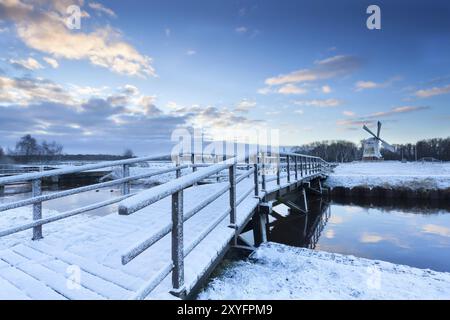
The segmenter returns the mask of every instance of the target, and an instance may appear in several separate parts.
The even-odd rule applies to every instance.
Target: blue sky
[[[450,3],[446,1],[366,1],[358,0],[336,1],[234,1],[216,0],[162,1],[0,0],[0,146],[11,148],[18,137],[29,132],[40,139],[55,140],[64,143],[66,152],[120,152],[128,146],[143,154],[165,149],[174,129],[189,126],[201,128],[217,140],[225,130],[237,131],[256,128],[279,130],[282,145],[297,145],[318,140],[345,139],[357,142],[367,136],[361,129],[363,123],[371,125],[378,120],[384,122],[382,136],[391,143],[413,142],[423,138],[450,136]],[[67,6],[77,4],[82,9],[81,30],[71,30],[64,25]],[[366,28],[367,6],[377,4],[381,9],[381,30],[370,30]]]

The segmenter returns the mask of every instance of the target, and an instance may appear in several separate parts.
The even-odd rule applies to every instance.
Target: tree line
[[[396,152],[391,152],[383,148],[380,151],[385,160],[403,160],[412,161],[419,160],[423,158],[433,158],[442,161],[450,161],[450,137],[446,138],[437,138],[421,140],[414,144],[410,143],[404,144],[395,144]],[[300,146],[293,147],[292,151],[310,155],[320,157],[329,162],[348,162],[361,160],[363,152],[363,141],[358,145],[352,142],[341,140],[334,140],[330,141],[325,141],[315,142]]]
[[[83,161],[110,160],[118,160],[136,157],[131,149],[126,149],[122,155],[89,154],[63,154],[64,146],[56,141],[47,142],[49,141],[44,140],[40,142],[29,134],[27,134],[20,138],[16,143],[14,149],[8,149],[5,151],[0,145],[0,161],[3,163],[9,163],[13,162],[22,163],[26,163],[38,161],[40,162],[57,161],[75,161],[79,160]]]

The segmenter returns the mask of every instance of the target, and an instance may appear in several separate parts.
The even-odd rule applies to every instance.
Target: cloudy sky
[[[381,30],[370,30],[366,28],[367,8],[373,1],[357,0],[340,1],[260,0],[129,0],[125,1],[51,0],[0,0],[0,146],[11,147],[20,136],[29,133],[41,139],[56,140],[64,144],[66,152],[101,153],[121,153],[127,146],[142,155],[166,150],[174,129],[185,127],[203,128],[207,134],[217,139],[227,130],[278,129],[282,144],[294,145],[327,139],[347,139],[356,142],[367,136],[361,129],[362,124],[381,120],[384,124],[382,136],[391,143],[413,142],[423,138],[450,136],[450,1],[376,0],[381,9]],[[66,26],[67,7],[75,4],[81,8],[81,28],[73,31]]]

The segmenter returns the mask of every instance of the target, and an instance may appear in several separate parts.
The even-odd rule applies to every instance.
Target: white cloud
[[[56,69],[57,67],[58,69],[59,64],[57,60],[49,57],[44,57],[43,60],[48,63],[51,67]]]
[[[167,28],[166,27],[165,32],[166,37],[170,37],[171,33],[171,29],[169,28]]]
[[[272,93],[273,93],[273,92],[272,88],[268,87],[264,87],[264,88],[259,89],[256,91],[260,94],[265,95]]]
[[[300,109],[296,110],[294,112],[300,115],[303,115],[304,113],[304,111]]]
[[[338,120],[336,125],[342,126],[346,126],[350,128],[359,127],[365,124],[374,124],[378,119],[382,118],[391,117],[391,116],[405,114],[413,112],[427,110],[431,108],[427,106],[398,106],[400,107],[395,107],[387,111],[382,111],[371,113],[370,114],[358,117],[354,117],[343,120]]]
[[[341,103],[341,101],[336,99],[325,99],[323,100],[317,99],[315,100],[303,100],[295,101],[294,104],[301,106],[310,106],[322,108],[339,106]]]
[[[305,94],[309,91],[307,89],[299,87],[293,84],[287,84],[279,88],[277,92],[281,94],[287,95],[291,95],[295,94],[296,95]]]
[[[350,111],[343,111],[342,114],[346,116],[352,117],[356,115],[354,112]]]
[[[332,90],[330,86],[326,85],[323,85],[321,89],[323,93],[327,94],[331,93]]]
[[[111,17],[112,17],[116,18],[117,16],[115,12],[111,9],[104,6],[103,4],[95,2],[90,2],[88,5],[90,8],[100,13],[104,13]]]
[[[65,91],[63,87],[50,81],[39,78],[34,79],[32,78],[17,78],[1,77],[0,75],[0,105],[9,105],[14,104],[26,106],[32,103],[38,103],[44,101],[56,103],[75,104],[73,97]]]
[[[387,80],[387,81],[379,83],[372,81],[359,81],[355,83],[355,91],[361,91],[369,89],[382,88],[383,88],[387,87],[391,85],[395,82],[401,80],[401,77],[394,77],[392,78]]]
[[[247,100],[248,99],[243,99],[242,101],[238,103],[235,109],[236,112],[246,113],[250,110],[254,108],[257,104],[255,101]]]
[[[88,60],[91,64],[105,68],[117,73],[133,76],[155,76],[155,71],[151,64],[151,58],[138,52],[135,48],[126,42],[121,40],[121,33],[109,27],[100,28],[88,33],[82,31],[72,32],[66,27],[64,18],[67,1],[54,1],[44,10],[37,5],[31,5],[18,0],[11,0],[0,3],[0,19],[10,20],[15,23],[18,37],[30,48],[49,54],[54,58],[63,58],[73,60]]]
[[[303,69],[292,72],[288,74],[284,74],[274,77],[266,79],[265,82],[268,86],[283,85],[289,83],[295,83],[308,82],[332,78],[338,76],[343,76],[349,74],[360,67],[360,60],[352,56],[339,55],[327,59],[316,61],[314,63],[314,67],[310,69]]]
[[[248,30],[248,28],[243,26],[242,26],[235,28],[235,32],[240,33],[238,34],[243,34],[247,32]]]
[[[423,226],[422,231],[426,233],[429,233],[445,237],[450,237],[450,228],[445,227],[443,226],[431,224],[428,224]]]
[[[18,59],[20,60],[10,59],[9,61],[12,65],[21,67],[29,70],[33,70],[42,69],[43,67],[38,61],[33,58],[30,57],[26,59]]]
[[[196,53],[198,52],[194,51],[196,50],[190,49],[185,53],[190,56],[197,54]]]
[[[420,98],[426,98],[438,95],[441,95],[450,93],[450,85],[446,85],[448,86],[438,87],[434,87],[430,89],[425,89],[419,90],[415,92],[415,95]]]

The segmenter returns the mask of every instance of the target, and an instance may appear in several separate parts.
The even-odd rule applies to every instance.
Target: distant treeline
[[[397,148],[395,152],[391,152],[382,148],[380,150],[382,155],[385,160],[403,160],[412,161],[419,160],[423,158],[432,158],[443,161],[450,161],[450,137],[446,138],[436,138],[418,141],[416,144],[399,144],[393,145]],[[293,147],[292,151],[320,157],[330,162],[350,162],[362,159],[363,147],[362,142],[358,145],[352,142],[340,140],[328,141],[315,142],[305,145]]]
[[[54,141],[51,142],[45,141],[38,142],[35,138],[28,134],[20,138],[17,142],[14,149],[8,149],[6,152],[0,145],[0,163],[30,163],[37,162],[46,163],[58,161],[66,162],[75,161],[109,161],[126,159],[135,157],[132,149],[126,149],[122,155],[96,154],[63,154],[63,145]]]

